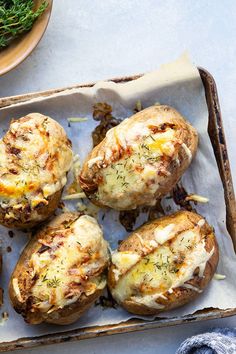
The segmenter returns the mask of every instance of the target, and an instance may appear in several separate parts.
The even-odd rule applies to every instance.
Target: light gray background
[[[232,0],[177,0],[58,0],[54,0],[53,12],[47,32],[34,53],[16,69],[0,78],[0,97],[71,85],[80,83],[150,71],[157,68],[159,64],[176,59],[185,49],[189,52],[194,63],[209,70],[214,77],[217,84],[228,147],[234,184],[236,184],[236,155],[235,151],[236,123],[234,115],[236,88],[236,23],[235,19],[236,1]],[[25,351],[24,353],[77,353],[136,353],[174,353],[181,341],[187,337],[207,330],[215,326],[236,326],[236,317],[174,327],[106,337]]]

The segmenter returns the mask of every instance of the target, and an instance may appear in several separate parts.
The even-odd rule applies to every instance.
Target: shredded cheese
[[[62,199],[63,200],[68,200],[81,199],[86,198],[86,194],[83,192],[79,193],[77,193],[63,196]]]
[[[225,275],[221,274],[215,273],[213,277],[215,280],[223,280],[227,277]]]

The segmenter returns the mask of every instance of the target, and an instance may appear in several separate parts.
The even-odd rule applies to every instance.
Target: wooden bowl
[[[50,18],[52,7],[53,0],[47,0],[48,4],[47,9],[43,13],[35,22],[31,30],[28,32],[15,39],[10,45],[5,48],[0,50],[0,76],[8,72],[14,68],[27,58],[40,41],[47,27]],[[35,0],[35,5],[37,9],[43,0]]]

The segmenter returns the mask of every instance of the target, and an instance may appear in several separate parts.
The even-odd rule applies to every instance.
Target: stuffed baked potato
[[[107,243],[103,238],[103,233],[96,220],[88,215],[82,215],[74,213],[66,213],[56,217],[49,225],[42,228],[32,239],[24,250],[12,274],[9,286],[9,293],[12,304],[15,310],[22,315],[27,323],[36,324],[43,322],[53,323],[62,325],[71,323],[77,320],[85,310],[89,308],[92,304],[100,295],[106,285],[106,271],[108,264],[109,256]]]
[[[67,137],[65,131],[55,120],[38,113],[33,113],[11,122],[9,129],[3,138],[0,142],[0,223],[7,227],[26,228],[31,227],[49,217],[57,207],[61,196],[62,190],[67,180],[66,176],[71,166],[73,157],[71,143]]]
[[[84,163],[80,176],[80,182],[81,186],[91,201],[100,206],[107,206],[119,210],[125,210],[134,209],[138,206],[147,205],[154,205],[158,199],[170,192],[190,163],[197,149],[198,138],[196,130],[173,108],[166,106],[152,106],[134,115],[108,131],[104,140],[97,146],[92,151]]]
[[[172,215],[161,218],[142,226],[135,231],[125,240],[120,245],[117,251],[112,254],[112,259],[108,277],[108,285],[115,300],[128,311],[135,314],[145,315],[154,314],[181,306],[189,302],[201,293],[207,285],[213,276],[217,266],[219,257],[217,242],[214,235],[213,230],[201,216],[195,213],[186,211],[181,211]]]

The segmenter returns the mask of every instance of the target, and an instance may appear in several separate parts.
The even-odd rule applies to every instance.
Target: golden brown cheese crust
[[[62,325],[71,323],[77,320],[92,304],[101,294],[106,284],[105,274],[109,258],[107,243],[102,236],[102,232],[95,219],[88,216],[75,213],[65,213],[53,219],[51,223],[41,229],[32,239],[23,251],[19,260],[12,274],[9,286],[9,294],[14,309],[24,317],[25,321],[31,324],[37,324],[43,322],[53,323]]]
[[[71,166],[73,157],[72,153],[71,144],[64,130],[57,122],[50,118],[38,113],[31,113],[26,116],[11,122],[10,126],[8,131],[0,142],[0,223],[8,227],[13,227],[22,228],[31,227],[44,220],[52,214],[58,205],[61,195],[62,190],[66,182],[66,175]]]
[[[108,285],[113,296],[118,302],[123,307],[128,311],[135,314],[146,315],[156,314],[179,307],[189,302],[200,294],[208,284],[215,272],[218,263],[219,255],[217,242],[212,229],[204,219],[196,213],[184,211],[180,211],[172,215],[161,218],[144,225],[131,234],[128,238],[121,243],[118,249],[118,255],[125,255],[137,256],[136,262],[130,263],[130,267],[118,269],[118,263],[116,263],[117,254],[112,256],[112,264],[109,270],[108,281]],[[155,230],[161,230],[161,234],[159,233],[161,244],[157,242],[158,237],[155,238]],[[192,235],[199,232],[199,237],[192,242]],[[169,228],[170,233],[165,235],[166,242],[162,231]],[[125,292],[119,293],[119,287],[126,288]],[[151,285],[155,281],[155,277],[160,279],[156,280],[157,288]],[[140,278],[140,272],[144,272],[144,277]],[[183,269],[192,270],[189,274]],[[160,250],[159,258],[155,257]],[[195,266],[193,255],[195,251]],[[143,281],[137,282],[137,277]],[[154,258],[157,263],[152,264]],[[199,247],[201,243],[204,248]],[[170,225],[174,225],[171,230]],[[128,294],[127,297],[122,294]]]
[[[152,106],[140,112],[125,120],[116,127],[108,131],[104,140],[96,147],[91,152],[84,163],[80,177],[80,182],[83,189],[89,198],[96,204],[100,206],[107,206],[119,210],[135,209],[139,205],[154,205],[156,200],[167,194],[173,187],[189,165],[197,149],[198,138],[196,130],[173,108],[166,106]]]

